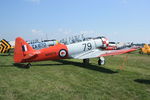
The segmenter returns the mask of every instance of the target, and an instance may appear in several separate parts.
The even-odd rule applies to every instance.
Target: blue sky
[[[133,42],[143,42],[150,43],[150,0],[0,0],[0,38],[5,38],[9,40],[14,40],[16,37],[21,36],[27,40],[39,38],[45,38],[47,33],[48,39],[58,39],[58,40],[62,38],[80,34],[83,33],[88,36],[92,36],[94,37],[103,35],[107,37],[110,41]]]

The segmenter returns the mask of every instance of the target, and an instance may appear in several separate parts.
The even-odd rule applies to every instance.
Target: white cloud
[[[112,35],[116,35],[115,36],[119,35],[119,32],[112,32]]]
[[[99,35],[99,33],[92,30],[85,30],[81,31],[83,30],[79,31],[72,31],[71,29],[65,28],[59,28],[56,33],[57,34],[59,34],[61,38],[65,38],[79,35],[83,34],[85,37],[95,37]]]
[[[79,33],[84,35],[86,37],[93,37],[104,36],[104,34],[102,33],[91,30],[83,30],[85,31],[80,31]]]
[[[127,4],[128,2],[128,0],[121,0],[122,5],[123,4]]]
[[[83,34],[93,34],[97,32],[93,31],[89,30],[91,31],[81,31],[78,33]]]
[[[41,0],[27,0],[25,1],[29,1],[36,4],[40,4]]]
[[[47,37],[47,33],[42,31],[43,30],[36,29],[32,29],[31,32],[33,34],[30,34],[31,37],[29,38],[36,39],[46,39]]]
[[[35,29],[32,29],[31,31],[33,36],[34,35],[35,37],[42,38],[44,36],[45,36],[43,31]]]
[[[41,0],[30,0],[35,3],[40,3]]]
[[[43,34],[43,32],[41,30],[33,29],[30,31],[34,34]]]
[[[60,28],[59,27],[58,32],[62,34],[68,35],[73,33],[71,29],[68,29]]]

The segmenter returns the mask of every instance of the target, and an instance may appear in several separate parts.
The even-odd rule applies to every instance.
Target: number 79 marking
[[[84,50],[82,51],[91,50],[92,48],[92,44],[90,43],[83,43],[82,45],[84,46]]]

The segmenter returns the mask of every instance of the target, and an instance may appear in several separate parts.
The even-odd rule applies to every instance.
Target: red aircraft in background
[[[17,63],[29,63],[24,67],[28,68],[31,66],[31,62],[43,61],[50,60],[68,59],[72,58],[73,59],[83,59],[83,63],[89,63],[89,58],[99,58],[98,63],[100,65],[106,64],[105,63],[105,61],[104,56],[117,55],[126,53],[131,52],[137,50],[136,48],[131,48],[120,50],[105,50],[109,45],[107,38],[103,37],[99,37],[89,40],[87,40],[80,42],[72,44],[66,45],[59,43],[53,46],[46,48],[45,48],[38,50],[33,49],[33,48],[20,37],[19,37],[17,38],[16,38],[14,54],[14,62]]]

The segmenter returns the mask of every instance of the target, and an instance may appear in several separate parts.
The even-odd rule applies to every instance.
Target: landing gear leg
[[[105,58],[104,57],[100,57],[98,61],[98,65],[104,65],[105,63]]]
[[[83,59],[83,63],[85,64],[89,64],[89,59]]]
[[[31,64],[29,62],[26,66],[25,64],[25,68],[30,68],[31,66]]]
[[[143,52],[141,51],[139,51],[139,54],[143,54]]]

